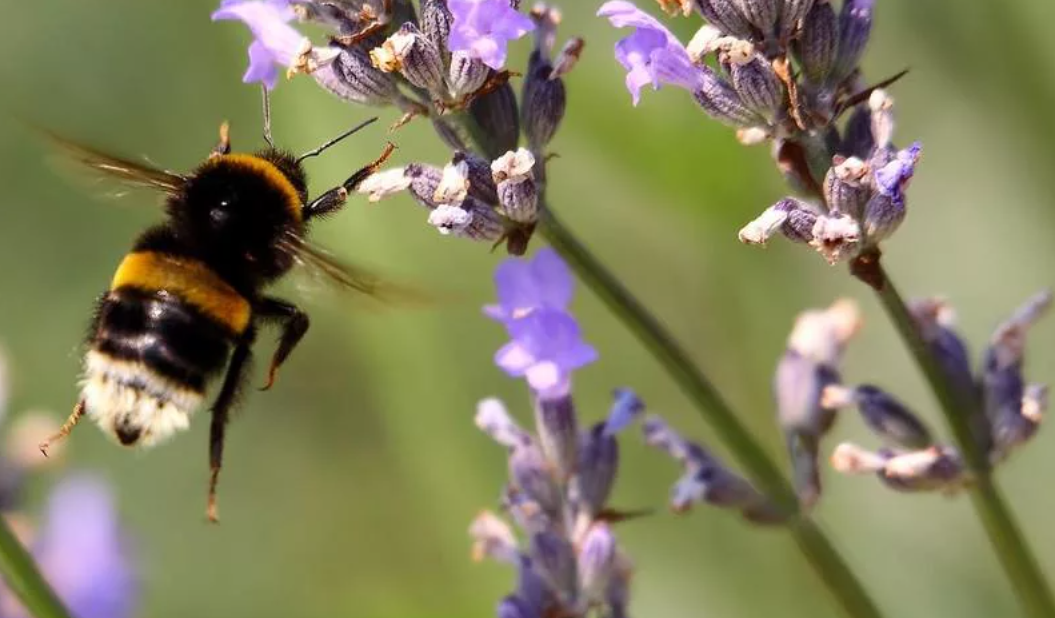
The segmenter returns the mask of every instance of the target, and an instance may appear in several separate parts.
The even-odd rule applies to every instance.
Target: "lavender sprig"
[[[958,351],[928,340],[881,264],[879,243],[889,237],[906,217],[906,188],[922,151],[918,143],[899,151],[893,144],[893,101],[886,90],[901,74],[872,86],[865,81],[859,65],[873,29],[874,0],[844,0],[838,13],[830,0],[779,2],[775,0],[658,0],[670,13],[688,16],[694,9],[708,22],[685,47],[661,23],[625,0],[611,0],[598,12],[618,27],[633,26],[637,30],[617,45],[616,58],[629,72],[627,84],[636,103],[643,83],[675,85],[689,91],[706,114],[737,129],[737,138],[746,145],[772,141],[775,164],[795,191],[808,197],[781,199],[740,231],[741,241],[760,245],[777,233],[814,248],[831,263],[848,262],[852,274],[873,288],[931,386],[956,437],[963,464],[937,450],[910,463],[960,467],[974,479],[971,497],[1025,610],[1032,616],[1055,616],[1055,598],[991,478],[990,453],[997,434],[985,429],[983,404],[963,382],[963,376],[941,353]],[[1004,434],[1017,440],[1030,432],[1028,423],[1018,422]],[[869,469],[891,465],[882,453],[866,462]],[[1043,398],[1034,392],[1035,408]]]

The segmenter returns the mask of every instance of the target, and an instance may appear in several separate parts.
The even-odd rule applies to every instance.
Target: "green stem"
[[[668,372],[758,486],[782,506],[793,512],[799,510],[795,494],[777,465],[742,423],[725,400],[663,326],[579,240],[547,207],[543,206],[540,230],[542,234],[593,291],[636,336]],[[797,515],[788,527],[798,547],[847,618],[881,618],[881,613],[851,569],[821,530],[808,518]]]
[[[1,516],[0,518],[0,575],[7,586],[21,601],[27,611],[36,618],[70,618],[69,614],[37,569],[31,557],[14,535]]]
[[[958,392],[953,386],[922,336],[902,297],[877,259],[874,268],[877,275],[875,289],[885,309],[925,376],[937,398],[946,421],[951,428],[959,448],[976,481],[971,492],[972,503],[1026,614],[1035,618],[1055,618],[1055,602],[1047,581],[992,477],[987,455],[974,439],[970,423],[974,409],[980,403]]]

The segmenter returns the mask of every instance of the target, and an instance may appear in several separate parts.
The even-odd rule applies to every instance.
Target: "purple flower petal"
[[[111,493],[106,484],[92,476],[83,475],[66,479],[56,488],[49,501],[47,518],[33,551],[48,580],[74,615],[80,618],[129,618],[137,603],[137,583],[127,552],[127,544],[120,528]]]
[[[595,349],[582,341],[578,326],[573,317],[562,311],[550,309],[537,309],[524,317],[507,322],[507,328],[512,339],[495,354],[495,363],[512,377],[526,377],[531,387],[537,392],[550,395],[567,390],[571,372],[596,360],[598,355]]]
[[[562,311],[567,309],[573,294],[574,280],[568,268],[553,249],[547,248],[537,252],[533,260],[529,261],[513,258],[504,261],[496,270],[495,279],[498,295],[499,305],[491,305],[484,308],[485,314],[499,321],[507,321],[522,317],[537,309],[552,309]]]
[[[909,147],[898,152],[894,159],[879,169],[875,171],[874,176],[877,189],[880,193],[892,199],[896,204],[904,204],[904,190],[907,184],[912,177],[922,151],[922,146],[921,142],[915,142]]]
[[[277,79],[277,71],[274,65],[290,66],[303,49],[305,39],[296,29],[289,25],[295,15],[289,0],[225,0],[219,9],[212,14],[212,20],[239,20],[246,24],[253,34],[254,40],[249,49],[250,65],[242,80],[248,83],[256,81],[262,82],[272,89]]]
[[[493,69],[500,71],[506,60],[508,42],[517,39],[534,30],[535,26],[531,19],[512,8],[507,0],[449,0],[448,7],[454,18],[448,43],[450,50],[467,52],[471,57],[476,58]]]
[[[650,82],[656,90],[663,84],[670,84],[692,91],[698,90],[700,82],[700,70],[694,66],[685,48],[672,33],[654,18],[631,3],[623,0],[613,0],[604,4],[598,12],[598,16],[607,17],[614,27],[632,27],[636,30],[615,45],[615,57],[628,72],[626,79],[626,85],[632,96],[634,105],[639,104],[641,88]]]

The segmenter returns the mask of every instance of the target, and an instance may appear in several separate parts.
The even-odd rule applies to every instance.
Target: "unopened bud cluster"
[[[970,421],[975,447],[988,456],[988,464],[992,466],[1001,462],[1035,435],[1048,404],[1046,386],[1026,383],[1023,373],[1026,332],[1050,307],[1053,298],[1049,292],[1043,292],[1030,299],[995,331],[984,354],[981,368],[973,369],[965,344],[955,330],[955,319],[952,308],[941,299],[926,299],[912,303],[912,311],[926,344],[957,391],[956,395]],[[921,419],[891,393],[871,384],[848,387],[833,384],[823,388],[819,404],[826,409],[856,408],[871,431],[885,444],[874,451],[852,443],[842,443],[832,452],[831,463],[836,470],[849,474],[874,474],[887,486],[903,492],[938,491],[951,495],[971,484],[971,475],[961,453],[951,447],[938,443]]]
[[[451,161],[443,168],[421,163],[415,163],[382,171],[366,179],[357,190],[375,201],[405,190],[420,204],[429,210],[428,222],[442,234],[493,243],[505,240],[511,253],[520,254],[526,249],[527,236],[538,221],[540,186],[535,176],[536,160],[529,150],[522,148],[506,153],[492,162],[470,152],[456,151]]]
[[[808,244],[831,264],[852,259],[864,252],[873,249],[895,232],[905,217],[907,201],[905,193],[921,155],[922,145],[915,143],[899,151],[891,143],[893,128],[893,101],[884,90],[875,90],[871,94],[867,111],[855,112],[860,125],[839,148],[824,176],[817,200],[808,200],[789,196],[777,202],[740,230],[739,239],[747,244],[764,244],[775,235],[780,234],[794,242]]]
[[[618,389],[608,418],[581,430],[576,409],[570,393],[554,397],[535,397],[535,436],[518,426],[498,399],[483,400],[478,406],[475,424],[508,451],[509,482],[502,494],[501,506],[507,519],[512,520],[519,532],[496,513],[485,510],[470,525],[474,559],[489,557],[512,566],[516,572],[516,589],[499,603],[496,614],[503,618],[579,617],[601,607],[611,616],[626,616],[632,566],[614,534],[614,524],[633,515],[607,506],[619,468],[619,446],[615,436],[639,418],[645,406],[632,392]]]
[[[285,8],[263,0],[225,2],[213,19],[238,19],[248,24],[257,38],[251,47],[251,64],[244,81],[261,81],[272,88],[277,80],[275,65],[287,66],[287,75],[308,73],[325,89],[349,103],[396,107],[404,113],[393,129],[417,117],[427,117],[443,142],[456,152],[451,165],[442,170],[414,163],[398,171],[385,170],[366,183],[375,197],[405,188],[430,208],[429,222],[443,233],[493,242],[504,241],[510,253],[523,254],[538,219],[548,147],[565,115],[566,104],[564,77],[575,65],[585,45],[581,39],[570,39],[557,51],[556,29],[562,17],[558,9],[539,2],[526,14],[510,0],[420,0],[416,8],[409,0],[294,1]],[[504,68],[509,42],[534,31],[535,43],[526,70],[516,74]],[[287,23],[294,19],[321,25],[334,32],[326,45],[316,46]],[[523,74],[523,84],[519,99],[510,78]],[[482,176],[480,163],[495,167],[487,179]],[[466,178],[473,188],[465,192],[457,188]]]

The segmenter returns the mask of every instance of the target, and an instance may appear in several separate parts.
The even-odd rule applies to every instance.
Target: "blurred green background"
[[[494,505],[506,473],[503,452],[471,424],[477,399],[499,395],[524,419],[529,409],[524,386],[503,376],[490,360],[505,334],[478,310],[493,297],[490,273],[501,257],[481,245],[439,236],[425,222],[425,213],[403,196],[372,206],[359,199],[315,231],[320,243],[400,279],[455,293],[461,300],[425,310],[377,312],[290,281],[280,291],[303,302],[313,316],[313,328],[271,393],[251,393],[231,429],[221,493],[222,526],[204,524],[207,423],[200,417],[189,434],[149,453],[124,452],[88,425],[76,433],[68,455],[71,466],[101,471],[118,489],[122,514],[137,536],[145,590],[143,617],[443,617],[488,615],[513,580],[503,567],[470,563],[466,527],[478,509]],[[240,82],[249,35],[241,25],[209,23],[210,1],[52,0],[7,4],[0,27],[0,342],[11,360],[14,411],[44,407],[64,417],[76,395],[81,340],[91,305],[136,234],[159,215],[141,193],[113,203],[56,171],[39,139],[8,111],[85,142],[177,170],[190,169],[212,146],[219,121],[231,120],[236,149],[260,147],[259,92]],[[571,102],[551,168],[551,202],[583,238],[676,333],[774,453],[783,456],[770,402],[769,379],[795,314],[847,294],[862,301],[867,327],[849,350],[846,379],[884,384],[939,424],[934,404],[899,340],[865,288],[807,251],[778,241],[765,250],[742,247],[735,237],[740,226],[785,193],[765,148],[743,149],[727,129],[707,120],[681,90],[647,93],[640,108],[632,108],[610,49],[619,34],[592,16],[598,2],[569,0],[562,34],[587,37],[586,57],[568,80]],[[907,295],[946,294],[958,307],[964,332],[977,352],[997,322],[1029,294],[1052,283],[1055,170],[1055,44],[1045,34],[1055,10],[1048,0],[966,3],[955,0],[882,0],[866,69],[875,79],[911,66],[911,75],[896,86],[900,142],[919,138],[927,147],[911,191],[909,220],[886,248],[889,266]],[[829,472],[819,518],[890,616],[1013,616],[1017,606],[966,500],[896,495],[867,478],[843,478]],[[836,615],[831,604],[785,534],[749,528],[729,514],[705,508],[683,518],[664,513],[623,526],[620,537],[636,563],[632,614],[667,618]],[[612,386],[629,385],[685,432],[706,441],[711,435],[669,379],[588,290],[579,289],[575,308],[588,338],[601,352],[601,361],[576,375],[577,402],[587,420],[604,414]],[[1044,432],[1000,471],[1000,479],[1042,563],[1055,574],[1053,435]],[[340,103],[303,78],[279,86],[273,100],[275,139],[294,151],[304,151],[372,112]],[[616,502],[629,507],[662,506],[677,472],[672,463],[629,437]],[[378,125],[308,164],[315,192],[328,188],[372,157],[388,137]],[[442,163],[447,155],[420,121],[399,132],[396,160]],[[1055,369],[1055,323],[1039,327],[1030,345],[1029,378],[1051,383]],[[855,418],[846,418],[829,439],[875,444]],[[522,66],[527,42],[519,45],[510,66]],[[33,496],[42,499],[50,481],[40,477]],[[676,24],[687,41],[695,22]]]

